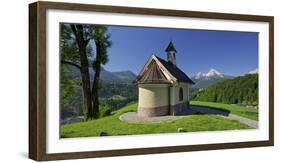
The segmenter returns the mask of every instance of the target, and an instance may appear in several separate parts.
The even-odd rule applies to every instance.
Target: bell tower
[[[172,42],[171,40],[168,46],[165,51],[167,54],[167,61],[175,65],[176,65],[176,56],[175,55],[177,52]]]

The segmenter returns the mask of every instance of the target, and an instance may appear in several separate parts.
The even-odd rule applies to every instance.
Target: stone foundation
[[[189,102],[185,102],[171,106],[152,107],[148,108],[144,107],[139,107],[137,110],[137,115],[141,117],[152,117],[159,116],[172,115],[176,116],[177,115],[186,115],[191,113],[191,108],[190,110]]]
[[[148,117],[161,116],[168,115],[169,113],[169,106],[162,106],[160,107],[153,107],[149,108],[145,107],[139,107],[137,110],[137,115],[141,117]]]

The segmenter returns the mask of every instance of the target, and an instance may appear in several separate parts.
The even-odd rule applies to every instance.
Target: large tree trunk
[[[88,66],[88,62],[86,57],[86,62],[84,66],[81,66],[80,73],[81,71],[83,94],[83,108],[84,116],[85,120],[92,119],[93,117],[92,101],[91,97],[90,80]],[[84,57],[82,58],[81,56],[81,62],[82,64],[82,59],[84,63],[85,62],[85,58]]]
[[[76,38],[76,39],[78,45],[80,58],[81,66],[80,70],[82,79],[83,103],[84,120],[92,119],[93,117],[93,113],[91,91],[90,84],[89,69],[88,60],[86,52],[86,48],[89,41],[84,39],[84,35],[83,26],[81,25],[71,25],[71,28]]]
[[[93,108],[93,113],[94,117],[98,117],[99,113],[99,97],[98,93],[99,87],[100,74],[101,68],[101,46],[99,41],[96,41],[96,59],[94,64],[95,74],[92,89]]]
[[[92,91],[93,107],[93,116],[97,118],[99,114],[99,101],[98,97],[99,98],[98,94],[99,86],[99,80],[100,76],[99,78],[100,72],[100,65],[98,69],[96,69],[94,80],[93,83]],[[97,74],[99,75],[96,75]]]

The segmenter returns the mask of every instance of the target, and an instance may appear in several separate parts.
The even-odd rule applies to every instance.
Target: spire
[[[171,52],[172,51],[177,52],[171,40],[168,46],[165,51],[166,52]]]
[[[167,61],[175,65],[176,65],[176,60],[175,53],[177,53],[177,52],[171,40],[168,46],[165,51],[167,54]]]

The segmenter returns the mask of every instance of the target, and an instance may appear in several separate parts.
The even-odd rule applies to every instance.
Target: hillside
[[[199,88],[204,88],[204,89],[211,85],[216,83],[227,79],[231,79],[235,77],[227,76],[223,78],[216,78],[202,79],[198,79],[190,78],[196,83],[191,87],[193,88],[197,88],[201,89]]]
[[[203,101],[216,102],[231,104],[251,104],[256,105],[258,102],[258,74],[248,74],[248,75],[237,77],[233,79],[227,79],[223,81],[218,82],[208,87],[207,89],[199,91],[199,90],[193,92],[191,96],[191,100]]]
[[[105,117],[85,122],[80,122],[61,126],[61,138],[85,137],[98,136],[103,132],[106,132],[109,136],[126,135],[154,134],[165,133],[177,133],[178,128],[183,128],[186,132],[205,131],[231,130],[244,129],[250,129],[251,127],[240,123],[234,120],[229,120],[219,116],[214,115],[200,114],[191,115],[186,117],[181,118],[177,120],[170,121],[166,121],[159,123],[149,123],[137,124],[124,122],[119,120],[119,116],[126,112],[136,111],[137,105],[135,102],[124,107],[119,109],[115,113]]]

